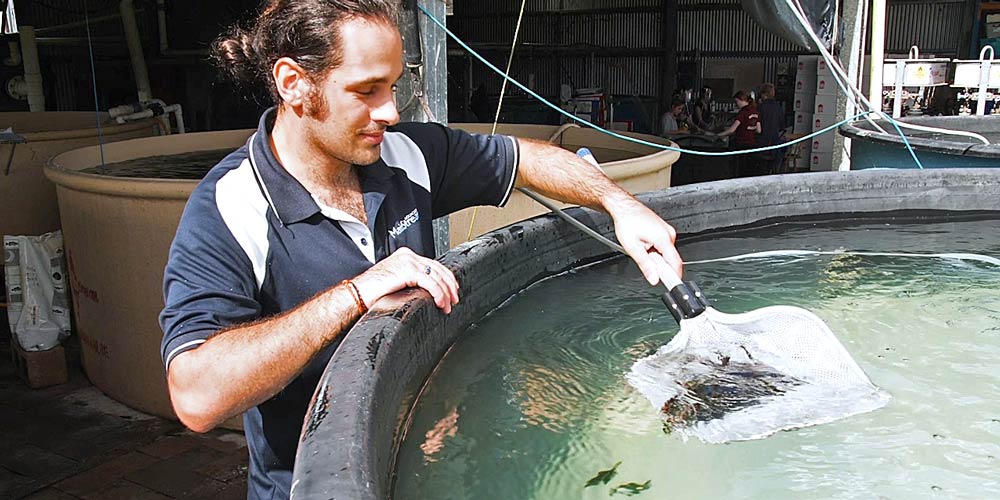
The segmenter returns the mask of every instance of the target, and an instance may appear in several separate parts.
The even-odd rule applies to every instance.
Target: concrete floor
[[[71,362],[69,383],[37,390],[30,389],[16,376],[10,356],[10,336],[0,334],[0,499],[160,499],[183,498],[246,499],[247,448],[242,433],[222,430],[200,435],[188,431],[179,423],[134,411],[106,397],[88,381],[77,363]],[[71,341],[67,346],[69,359],[79,359]]]

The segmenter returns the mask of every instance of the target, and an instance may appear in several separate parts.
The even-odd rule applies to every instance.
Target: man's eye
[[[374,88],[372,87],[368,87],[370,88],[364,88],[356,90],[358,94],[363,95],[370,95],[374,93]]]

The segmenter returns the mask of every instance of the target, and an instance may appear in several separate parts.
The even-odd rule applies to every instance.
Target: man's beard
[[[306,96],[304,111],[307,117],[320,122],[325,121],[329,114],[329,106],[318,86],[313,85]]]

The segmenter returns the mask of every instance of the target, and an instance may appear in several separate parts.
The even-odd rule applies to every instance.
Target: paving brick
[[[200,445],[200,441],[189,436],[182,435],[180,436],[162,436],[151,443],[140,448],[137,451],[153,457],[164,459],[172,457],[183,452],[187,451]]]
[[[247,447],[245,436],[242,431],[236,431],[224,429],[217,429],[207,433],[199,434],[188,431],[185,435],[189,435],[204,445],[225,453],[231,453]]]
[[[52,487],[48,487],[25,497],[21,500],[79,500],[79,497],[68,494]]]
[[[55,484],[55,487],[62,491],[81,497],[105,489],[109,485],[115,483],[129,473],[148,467],[160,460],[137,452],[131,452],[108,461],[79,474],[75,475]]]
[[[221,429],[204,434],[191,433],[177,422],[144,415],[122,407],[102,394],[87,381],[78,368],[72,369],[70,383],[41,390],[30,390],[17,378],[7,356],[0,354],[0,500],[27,498],[35,500],[122,499],[168,500],[172,498],[241,499],[246,498],[246,466],[248,459],[245,439],[241,432]]]
[[[212,493],[208,496],[194,497],[197,500],[245,500],[247,497],[247,484],[245,480],[237,482],[229,483],[221,490]]]
[[[96,434],[89,432],[76,433],[60,442],[51,444],[53,451],[65,456],[79,460],[89,465],[94,465],[109,458],[127,453],[152,442],[156,437],[174,427],[173,423],[160,419],[143,421],[121,421],[114,427],[109,430],[102,425],[103,432]]]
[[[29,477],[10,471],[3,467],[0,467],[0,498],[6,499],[9,498],[19,498],[36,490],[41,486],[37,481]]]
[[[25,445],[8,451],[10,452],[0,457],[0,466],[10,471],[33,479],[44,485],[72,475],[81,470],[82,466],[79,462],[72,460],[32,445]]]
[[[171,498],[137,484],[127,481],[121,480],[110,485],[104,489],[87,495],[82,498],[89,500],[120,500],[124,499],[135,500],[170,500]]]
[[[248,465],[248,451],[244,447],[243,449],[230,453],[197,469],[196,472],[220,481],[228,483],[246,478]]]
[[[196,472],[202,467],[225,456],[222,452],[201,446],[199,446],[129,474],[125,478],[130,481],[171,497],[180,498],[203,495],[210,495],[223,489],[227,484]]]

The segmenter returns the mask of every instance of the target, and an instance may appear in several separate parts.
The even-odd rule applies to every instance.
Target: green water
[[[588,499],[624,497],[610,492],[615,485],[651,481],[650,488],[635,497],[648,499],[763,498],[1000,498],[1000,267],[975,261],[839,255],[775,258],[689,265],[685,277],[697,281],[719,310],[736,313],[776,303],[805,307],[823,318],[876,385],[893,395],[886,408],[827,424],[779,433],[761,440],[712,445],[663,433],[657,410],[624,380],[633,362],[667,342],[678,330],[653,289],[645,285],[634,265],[621,259],[603,263],[547,280],[527,290],[474,326],[442,361],[419,400],[399,456],[394,499]],[[681,252],[688,261],[776,249],[849,250],[932,253],[969,252],[1000,257],[1000,220],[909,224],[868,223],[843,227],[800,225],[775,227],[681,245]],[[588,480],[622,461],[610,483],[584,488]]]

